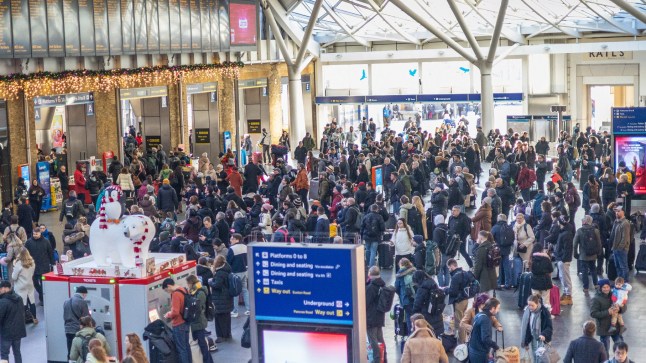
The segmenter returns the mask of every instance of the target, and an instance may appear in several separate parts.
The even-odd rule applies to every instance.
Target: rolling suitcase
[[[383,242],[378,245],[378,264],[381,269],[393,269],[394,265],[395,246],[389,242]]]
[[[520,257],[516,257],[513,259],[512,266],[512,282],[511,280],[512,287],[517,287],[519,282],[520,277],[523,272],[523,261]]]
[[[527,304],[527,299],[531,293],[531,286],[532,272],[527,272],[520,275],[519,283],[517,288],[518,292],[518,307],[523,310]]]
[[[409,334],[408,330],[407,321],[408,317],[407,317],[404,309],[399,303],[394,306],[393,312],[395,339],[399,336],[403,338],[407,337]]]
[[[313,178],[310,180],[309,197],[310,199],[317,200],[319,199],[319,179],[317,178]]]
[[[554,284],[550,290],[550,299],[551,311],[551,315],[560,315],[561,310],[560,303],[560,290],[558,286],[555,285]]]
[[[634,265],[634,267],[637,273],[641,271],[646,271],[646,243],[642,243],[641,245],[640,243],[639,251],[636,258]]]

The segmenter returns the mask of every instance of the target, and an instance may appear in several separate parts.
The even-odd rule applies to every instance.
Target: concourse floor
[[[590,298],[594,295],[592,290],[588,296],[584,294],[581,279],[576,278],[576,263],[571,264],[574,306],[562,306],[561,315],[553,319],[554,333],[552,346],[556,348],[563,357],[571,340],[580,337],[583,323],[589,319]],[[641,356],[646,356],[646,346],[639,342],[646,334],[646,316],[643,312],[643,308],[646,304],[646,274],[642,273],[631,279],[633,290],[629,296],[628,310],[624,316],[627,330],[623,337],[630,347],[629,356],[634,362],[642,362]],[[517,295],[511,291],[497,291],[497,296],[502,302],[502,309],[498,317],[505,329],[506,345],[519,345],[521,312],[517,307]],[[39,326],[27,326],[27,337],[22,340],[23,362],[46,362],[46,348],[45,323],[42,307],[38,306]],[[250,350],[240,347],[240,338],[246,317],[241,313],[238,318],[232,318],[233,341],[219,344],[219,351],[212,354],[215,362],[246,363],[251,357]],[[400,362],[399,343],[395,339],[392,320],[387,316],[384,331],[389,362]],[[60,248],[62,248],[61,236],[63,228],[58,223],[58,212],[41,213],[41,222],[45,223],[56,237]],[[387,283],[394,283],[394,274],[392,270],[386,270],[381,274]],[[577,215],[577,227],[585,212],[580,209]],[[212,321],[208,329],[215,332]],[[466,265],[462,257],[459,264]],[[481,178],[481,185],[484,185],[485,178]],[[478,194],[483,190],[479,186]],[[9,362],[14,362],[11,356]],[[488,166],[482,169],[488,170]]]

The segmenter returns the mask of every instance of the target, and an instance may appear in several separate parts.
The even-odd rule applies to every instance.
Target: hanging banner
[[[37,162],[37,179],[40,186],[44,190],[45,194],[42,199],[41,210],[48,211],[52,209],[51,196],[50,173],[50,166],[49,162],[43,161],[45,162]]]
[[[231,136],[231,132],[227,131],[226,130],[223,134],[224,144],[224,149],[223,149],[225,152],[232,149]]]

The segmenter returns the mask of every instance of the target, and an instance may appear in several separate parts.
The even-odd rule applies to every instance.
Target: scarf
[[[535,314],[532,314],[531,310],[527,307],[524,311],[521,323],[521,345],[526,341],[527,328],[525,327],[530,326],[530,333],[532,335],[532,339],[537,339],[541,334],[541,323],[542,325],[541,316],[541,312],[542,306],[540,306]]]
[[[108,229],[108,223],[113,221],[108,221],[105,212],[105,203],[119,202],[123,195],[121,189],[118,185],[113,185],[106,188],[103,195],[101,202],[101,206],[99,210],[99,229]],[[117,192],[117,196],[115,199],[112,194],[112,190]]]

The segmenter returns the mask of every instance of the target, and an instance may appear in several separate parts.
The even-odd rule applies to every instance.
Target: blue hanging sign
[[[270,246],[254,245],[250,261],[254,273],[249,284],[254,294],[255,319],[259,321],[274,321],[341,325],[353,325],[353,279],[352,250],[346,249],[289,247],[291,246]]]
[[[330,97],[316,97],[315,102],[318,104],[360,104],[365,103],[367,97],[363,96],[334,96]]]
[[[417,102],[417,95],[379,95],[375,96],[365,96],[366,103],[413,103]]]
[[[532,116],[530,115],[508,115],[507,118],[507,122],[529,122],[532,118]]]
[[[230,131],[224,131],[223,134],[224,145],[224,149],[223,149],[225,153],[230,149],[232,150],[231,133]]]
[[[469,94],[424,94],[422,95],[417,95],[417,102],[465,102],[469,100]]]
[[[646,134],[646,107],[623,107],[619,108],[612,108],[612,126],[613,134]]]

